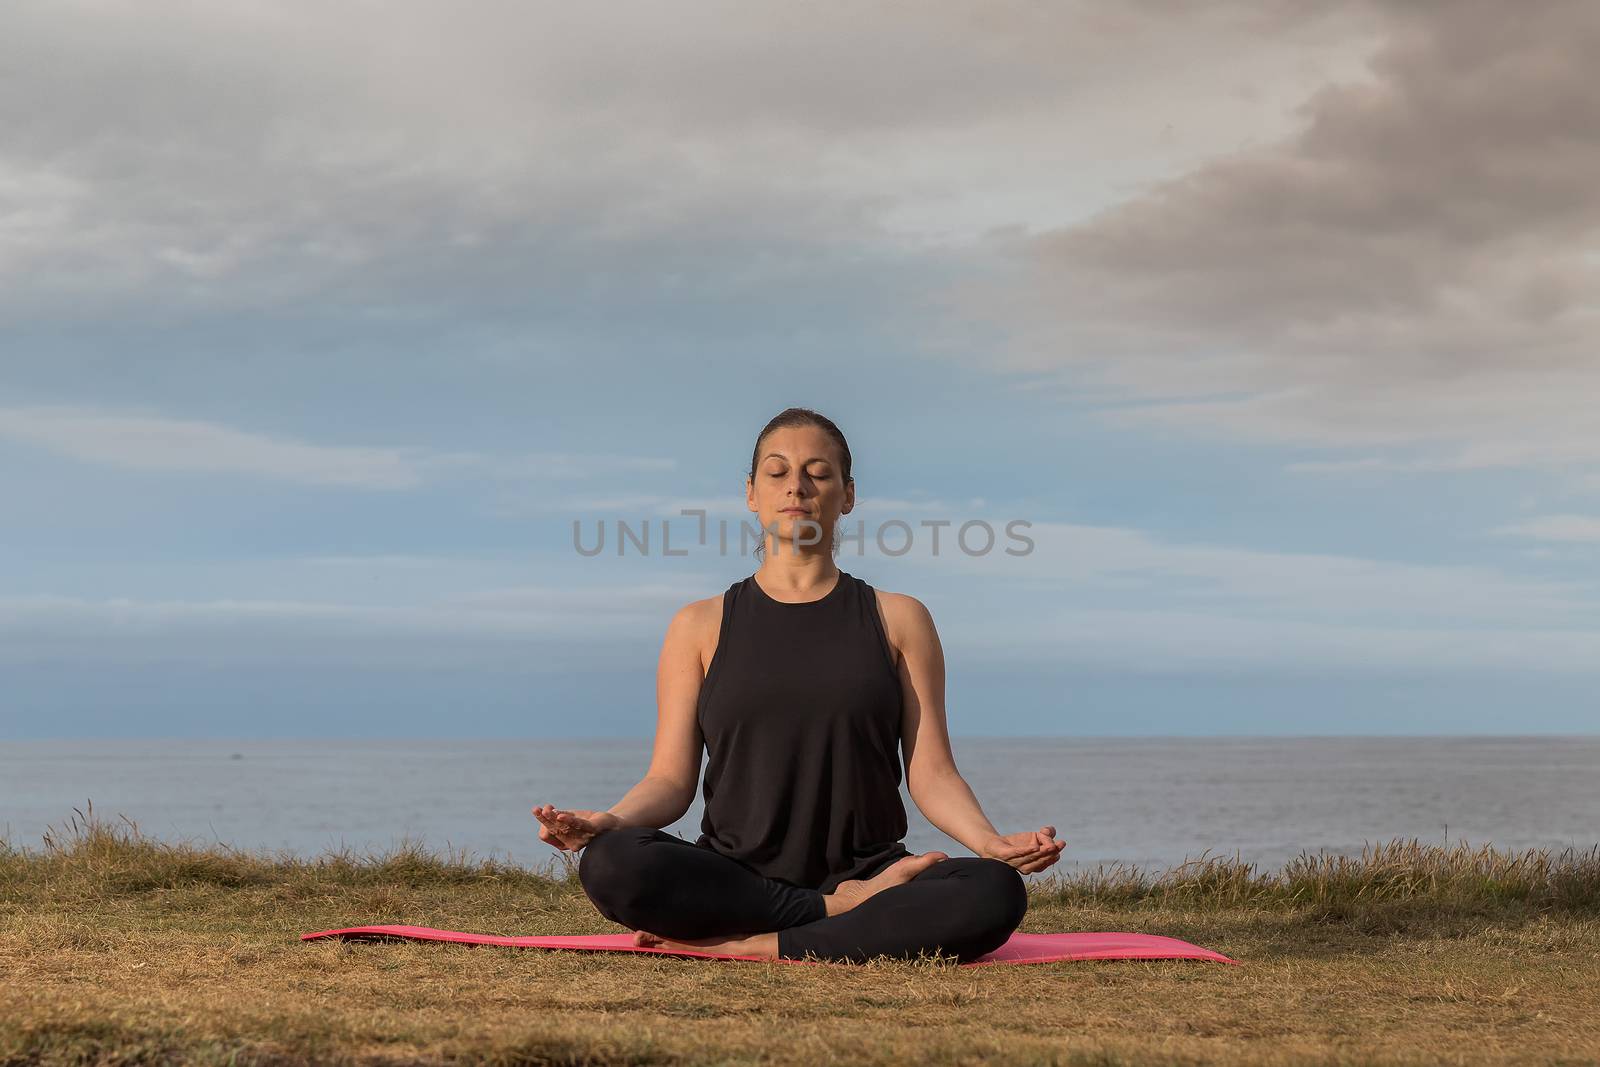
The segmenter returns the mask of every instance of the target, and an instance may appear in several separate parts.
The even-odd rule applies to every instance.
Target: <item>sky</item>
[[[789,405],[821,410],[850,440],[862,538],[841,547],[841,569],[928,605],[945,650],[952,735],[1593,733],[1600,725],[1600,197],[1600,120],[1592,90],[1600,17],[1588,0],[1172,3],[875,2],[509,3],[11,0],[0,22],[0,737],[651,736],[660,643],[675,610],[751,574],[759,562],[739,545],[744,475],[760,427]]]

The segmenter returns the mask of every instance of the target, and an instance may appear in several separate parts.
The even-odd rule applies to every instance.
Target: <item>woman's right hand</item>
[[[559,850],[576,851],[586,846],[592,838],[604,831],[620,825],[620,820],[612,813],[587,810],[559,809],[552,805],[546,804],[530,809],[540,822],[539,838]]]

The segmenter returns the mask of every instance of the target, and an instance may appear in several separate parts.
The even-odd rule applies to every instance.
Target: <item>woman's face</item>
[[[845,485],[838,462],[838,447],[829,435],[814,426],[775,429],[761,442],[754,478],[747,489],[748,505],[764,529],[776,529],[779,540],[798,541],[803,549],[808,541],[827,550],[831,549],[832,533],[839,516],[853,509],[853,485]],[[821,530],[799,524],[808,519]]]

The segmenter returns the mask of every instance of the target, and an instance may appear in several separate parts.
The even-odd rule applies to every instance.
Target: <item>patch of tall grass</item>
[[[1292,909],[1334,922],[1408,911],[1492,915],[1508,911],[1600,913],[1600,847],[1506,851],[1489,846],[1424,844],[1413,838],[1366,845],[1359,856],[1304,852],[1275,871],[1263,871],[1236,858],[1202,856],[1153,875],[1132,866],[1110,865],[1071,874],[1051,874],[1033,881],[1033,899],[1068,904],[1256,907],[1275,910]]]
[[[1522,916],[1545,912],[1600,914],[1600,845],[1587,849],[1503,851],[1490,846],[1424,844],[1413,838],[1367,845],[1359,856],[1303,853],[1277,870],[1263,871],[1236,858],[1204,856],[1156,873],[1120,863],[1082,871],[1040,873],[1029,880],[1034,904],[1119,907],[1244,908],[1291,912],[1315,920],[1369,924],[1375,918],[1414,915]],[[288,853],[249,852],[218,844],[174,843],[151,839],[129,819],[103,820],[89,804],[62,827],[45,832],[42,850],[21,849],[0,841],[0,888],[105,896],[205,885],[227,888],[269,885],[290,892],[340,887],[438,887],[485,885],[546,891],[563,886],[577,891],[576,856],[555,852],[545,868],[535,869],[454,849],[439,855],[409,839],[387,852],[360,854],[346,848],[307,858]]]
[[[67,823],[44,831],[41,849],[24,849],[7,842],[0,845],[0,886],[42,885],[57,891],[80,891],[114,895],[205,885],[229,888],[288,885],[358,887],[389,886],[459,886],[493,882],[504,886],[537,888],[576,881],[576,862],[566,854],[552,855],[552,863],[537,871],[497,859],[477,859],[465,850],[447,849],[441,856],[419,842],[406,839],[390,850],[364,854],[345,847],[308,858],[285,852],[239,850],[220,843],[167,842],[150,837],[124,815],[110,821],[95,813],[92,804],[74,811]]]

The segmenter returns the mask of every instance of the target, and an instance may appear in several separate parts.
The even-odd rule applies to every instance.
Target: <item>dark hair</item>
[[[776,415],[766,424],[758,435],[752,455],[748,477],[754,483],[762,441],[772,432],[778,429],[812,426],[822,430],[835,442],[841,454],[840,465],[843,484],[853,481],[851,473],[852,458],[848,444],[842,432],[834,422],[820,413],[808,408],[790,407]],[[835,530],[833,550],[837,551],[839,540],[838,531]],[[764,550],[764,537],[762,543],[756,547],[758,559]]]

